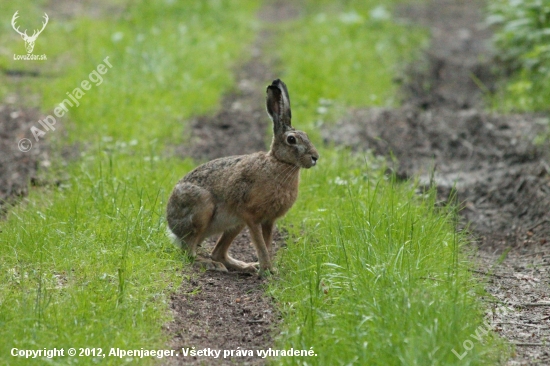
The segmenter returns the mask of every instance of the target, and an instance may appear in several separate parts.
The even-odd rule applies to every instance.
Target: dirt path
[[[550,161],[549,146],[535,146],[532,142],[535,136],[543,130],[544,115],[496,115],[483,111],[483,93],[493,89],[495,81],[490,71],[491,56],[488,49],[489,32],[481,24],[482,2],[476,0],[468,1],[435,0],[423,5],[410,5],[400,9],[399,16],[430,27],[433,40],[424,62],[411,67],[409,81],[404,87],[407,103],[400,109],[370,109],[353,111],[324,137],[329,140],[358,149],[368,149],[387,156],[391,150],[399,161],[397,172],[403,178],[418,176],[421,183],[428,184],[433,179],[442,198],[446,199],[454,185],[464,206],[462,213],[465,222],[469,222],[479,248],[479,275],[487,281],[488,307],[507,306],[513,310],[489,317],[496,331],[516,346],[509,365],[550,364],[550,275]],[[430,174],[435,166],[435,175]]]
[[[15,96],[9,96],[6,104],[0,105],[0,219],[6,212],[10,206],[27,195],[30,183],[34,185],[42,184],[38,171],[40,167],[45,168],[50,165],[49,149],[46,141],[22,141],[21,139],[32,137],[29,131],[31,127],[38,124],[38,120],[44,117],[37,110],[19,107]],[[35,143],[32,147],[29,143]],[[17,144],[21,141],[21,145]]]
[[[219,350],[249,350],[266,349],[273,346],[271,332],[278,322],[278,314],[271,299],[265,294],[266,281],[251,275],[232,273],[228,274],[211,272],[198,273],[187,269],[185,278],[178,293],[172,296],[173,322],[167,325],[167,330],[174,336],[170,346],[178,350],[185,347],[208,348]],[[199,161],[203,161],[225,156],[245,154],[267,149],[271,125],[265,110],[265,88],[275,77],[275,60],[265,57],[272,41],[272,34],[262,30],[251,49],[251,59],[236,71],[237,88],[223,99],[220,111],[215,116],[201,116],[192,121],[188,145],[177,147],[176,152],[182,156],[191,156]],[[282,21],[297,15],[296,9],[286,2],[274,1],[265,5],[258,14],[259,20],[266,23]],[[247,229],[235,239],[230,249],[231,256],[251,263],[257,260]],[[199,358],[171,359],[168,364],[264,364],[266,360],[249,356],[215,360],[210,358],[206,361]],[[282,243],[280,233],[275,234],[274,252]],[[211,239],[202,245],[209,251],[213,248],[215,240]]]
[[[419,176],[427,185],[430,181],[432,168],[436,168],[434,179],[443,198],[456,183],[460,201],[464,203],[463,218],[470,223],[479,247],[479,275],[487,281],[488,304],[505,304],[514,310],[490,317],[495,330],[518,346],[509,365],[550,364],[550,347],[540,345],[550,340],[549,274],[550,260],[550,167],[549,146],[534,146],[531,141],[543,128],[539,121],[549,116],[522,115],[504,116],[483,112],[482,97],[484,92],[493,90],[495,81],[491,73],[491,58],[487,49],[488,30],[479,26],[481,2],[476,0],[434,0],[425,5],[413,5],[401,8],[398,15],[432,28],[433,41],[425,62],[411,68],[409,81],[404,87],[407,103],[399,110],[373,109],[353,111],[325,138],[360,149],[370,149],[380,154],[394,153],[400,161],[397,171],[401,177]],[[272,328],[276,326],[278,316],[270,299],[264,295],[265,282],[256,277],[236,274],[200,273],[188,271],[179,292],[171,297],[175,320],[165,327],[173,337],[171,347],[178,349],[185,347],[224,349],[262,349],[272,345]],[[199,117],[192,122],[189,144],[177,149],[177,153],[203,160],[266,149],[269,122],[264,111],[264,93],[266,84],[275,77],[276,61],[265,58],[272,39],[268,31],[260,33],[251,51],[251,60],[236,71],[237,89],[224,98],[220,112],[214,116]],[[0,216],[7,204],[26,195],[29,182],[37,184],[39,163],[45,168],[51,159],[46,144],[42,143],[25,154],[18,149],[17,142],[40,117],[39,113],[8,102],[0,107]],[[258,16],[262,22],[274,22],[288,19],[298,12],[288,3],[275,1],[265,6]],[[233,256],[246,261],[256,260],[247,232],[238,237],[231,250]],[[231,363],[261,364],[262,359],[247,357],[224,361]],[[178,362],[200,364],[200,359],[170,359],[171,364]],[[214,245],[210,240],[205,247]]]
[[[49,132],[37,122],[48,115],[40,112],[40,95],[34,92],[27,85],[33,78],[56,77],[60,70],[51,67],[21,68],[14,64],[13,68],[6,68],[0,65],[0,72],[10,79],[10,91],[4,100],[0,100],[0,220],[11,206],[27,196],[30,186],[57,185],[68,178],[61,172],[55,172],[59,176],[46,178],[46,171],[53,165],[60,165],[64,161],[70,161],[78,158],[81,148],[77,145],[65,145],[53,148],[50,146],[54,140],[61,140],[67,133],[63,125],[68,122],[65,118],[55,126],[55,133]],[[122,13],[124,9],[120,6],[103,4],[99,6],[91,1],[49,0],[43,6],[48,12],[51,19],[70,19],[83,15],[95,18],[99,18],[107,14],[113,15]],[[36,142],[30,130],[33,126],[47,132],[45,136],[40,137]],[[22,141],[21,146],[17,145],[23,138],[30,141]]]

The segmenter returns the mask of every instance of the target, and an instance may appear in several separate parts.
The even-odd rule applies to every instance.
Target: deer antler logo
[[[23,32],[19,31],[19,27],[16,27],[16,20],[18,17],[18,11],[16,11],[12,18],[11,24],[14,30],[21,35],[25,43],[25,47],[28,54],[32,53],[34,48],[35,42],[38,36],[45,28],[47,24],[49,19],[46,12],[44,16],[45,22],[43,22],[42,29],[38,30],[34,30],[31,36],[26,35],[27,29]]]

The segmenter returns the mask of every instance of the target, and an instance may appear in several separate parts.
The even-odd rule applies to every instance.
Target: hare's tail
[[[172,231],[168,226],[167,229],[167,233],[168,237],[172,240],[173,244],[180,249],[184,249],[182,240],[175,234]]]

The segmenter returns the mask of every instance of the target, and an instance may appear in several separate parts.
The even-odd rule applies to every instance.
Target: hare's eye
[[[291,135],[287,137],[287,142],[292,145],[295,144],[296,144],[296,138],[293,136]]]

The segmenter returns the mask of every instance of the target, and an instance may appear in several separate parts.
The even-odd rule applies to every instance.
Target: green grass
[[[282,61],[282,76],[288,83],[292,99],[292,107],[300,117],[296,123],[303,127],[315,128],[321,122],[331,122],[336,120],[350,107],[379,106],[395,106],[399,104],[398,87],[393,80],[403,67],[417,55],[427,41],[427,31],[421,28],[397,23],[390,18],[394,1],[387,1],[385,6],[373,1],[320,2],[305,1],[306,10],[304,16],[285,26],[278,40],[278,55]]]
[[[102,19],[81,17],[64,22],[54,18],[37,40],[36,53],[48,54],[48,62],[37,63],[8,60],[9,64],[3,66],[9,69],[36,68],[49,78],[27,81],[26,86],[43,97],[39,106],[46,110],[51,110],[60,103],[84,80],[90,80],[89,74],[108,56],[113,66],[103,77],[103,83],[92,83],[92,88],[81,98],[79,107],[72,107],[68,116],[79,125],[69,137],[69,142],[81,140],[83,135],[110,136],[116,139],[137,139],[141,141],[156,137],[181,143],[184,121],[188,116],[210,112],[218,106],[220,95],[234,85],[232,69],[238,59],[242,63],[242,46],[250,43],[254,38],[256,2],[242,1],[237,4],[228,2],[199,2],[189,1],[166,1],[159,4],[141,1],[120,7],[113,15],[105,14]],[[7,24],[5,47],[23,53],[22,39],[9,27],[12,12],[1,16],[2,24]],[[34,8],[33,14],[42,14]]]
[[[28,360],[11,358],[9,353],[13,347],[21,349],[99,347],[106,352],[112,347],[127,349],[146,347],[162,347],[167,339],[158,325],[169,321],[167,292],[178,288],[185,259],[178,251],[167,244],[164,223],[165,203],[173,183],[191,164],[172,159],[159,159],[110,142],[100,146],[97,154],[84,157],[80,163],[70,165],[67,172],[70,178],[57,188],[46,190],[36,190],[23,202],[11,211],[6,221],[2,223],[2,271],[0,275],[0,337],[5,340],[0,346],[0,358],[3,364],[27,364]],[[61,358],[63,364],[94,363],[102,359]],[[105,358],[105,364],[133,363],[136,361]],[[37,359],[35,364],[43,364],[44,359]]]
[[[77,142],[82,148],[80,158],[63,167],[60,161],[52,161],[52,183],[63,177],[59,186],[36,188],[0,223],[0,336],[0,364],[28,364],[29,360],[10,356],[11,348],[25,349],[99,347],[106,353],[112,347],[126,349],[166,349],[169,335],[161,328],[169,319],[169,293],[177,289],[182,279],[180,270],[186,261],[165,236],[164,212],[166,201],[175,182],[194,166],[191,162],[165,156],[167,147],[183,140],[185,120],[192,115],[213,110],[219,105],[221,96],[233,86],[232,67],[242,60],[242,51],[254,38],[256,2],[243,1],[236,4],[225,2],[139,2],[111,12],[103,12],[100,19],[81,17],[66,19],[50,16],[50,23],[37,42],[35,53],[47,53],[49,62],[40,64],[5,61],[3,67],[11,69],[37,68],[43,77],[14,80],[2,75],[1,95],[16,92],[41,96],[38,103],[47,115],[72,92],[108,56],[112,66],[91,88],[58,124],[64,131],[50,131],[47,138],[57,147]],[[64,357],[53,361],[59,364],[150,364],[154,359],[83,357]],[[22,40],[10,29],[10,36],[2,39],[4,47],[22,50]],[[19,7],[40,19],[44,4],[27,2]],[[1,16],[4,33],[16,6],[3,1],[10,10]],[[46,358],[38,358],[33,364],[45,364]]]
[[[383,175],[379,162],[369,157],[351,159],[347,150],[324,151],[323,163],[303,176],[299,200],[284,221],[290,235],[288,248],[279,252],[278,262],[280,279],[272,284],[271,291],[282,311],[284,321],[277,345],[279,349],[313,349],[318,356],[294,359],[282,357],[274,364],[343,365],[410,365],[493,364],[498,358],[499,339],[492,334],[486,335],[481,342],[474,341],[474,348],[461,360],[453,353],[453,349],[461,356],[464,352],[463,344],[482,325],[483,309],[477,297],[484,289],[469,275],[464,248],[466,238],[454,230],[456,213],[453,207],[437,209],[434,190],[419,195],[414,186],[398,183]]]
[[[258,2],[147,2],[127,3],[119,1],[95,14],[73,18],[53,18],[37,43],[36,54],[47,53],[48,63],[18,63],[2,57],[1,68],[38,70],[42,77],[13,80],[0,73],[0,97],[15,92],[31,97],[25,102],[38,105],[47,114],[71,92],[108,56],[113,66],[80,100],[81,104],[59,121],[65,131],[48,132],[48,138],[58,146],[76,142],[83,146],[80,158],[65,165],[53,160],[55,181],[63,174],[59,185],[32,188],[29,196],[9,212],[0,229],[0,296],[0,364],[29,364],[28,360],[10,357],[11,348],[28,349],[86,347],[137,349],[163,349],[168,339],[161,326],[169,320],[168,294],[179,286],[184,257],[167,241],[163,217],[166,200],[174,184],[194,163],[165,156],[166,147],[183,141],[185,120],[195,114],[214,112],[222,95],[233,87],[232,67],[245,61],[241,57],[258,29],[255,19]],[[278,33],[275,55],[282,60],[281,76],[289,86],[296,126],[309,132],[321,150],[320,166],[303,174],[300,199],[283,223],[290,233],[289,248],[281,252],[278,263],[281,275],[272,281],[270,290],[283,312],[285,321],[277,347],[313,348],[318,355],[315,359],[282,359],[289,363],[307,362],[321,364],[356,363],[405,364],[456,363],[452,349],[462,352],[462,343],[480,323],[483,315],[474,296],[479,290],[463,267],[462,238],[453,232],[452,211],[434,209],[433,194],[418,197],[410,186],[387,181],[374,159],[358,160],[347,151],[322,148],[317,128],[323,122],[331,123],[348,108],[372,105],[396,105],[396,87],[391,81],[402,60],[410,59],[425,39],[426,31],[394,23],[387,15],[391,4],[384,10],[371,1],[319,2],[304,2],[304,17],[286,24],[272,25]],[[40,19],[47,2],[2,2],[1,34],[0,51],[22,53],[22,42],[8,24],[16,9],[27,12],[30,19]],[[89,364],[154,363],[153,359],[84,358],[69,357],[53,360],[61,364]],[[497,341],[489,335],[466,356],[463,362],[480,363],[491,359]]]
[[[505,0],[492,0],[488,2],[487,23],[493,26],[495,33],[493,37],[493,43],[497,51],[495,57],[500,63],[508,77],[502,82],[496,93],[490,101],[494,109],[506,111],[550,111],[550,45],[550,2],[539,0],[509,1]]]
[[[496,360],[500,342],[492,333],[488,335],[460,360],[451,350],[463,355],[463,342],[482,325],[483,309],[476,296],[483,291],[467,271],[464,235],[454,232],[455,209],[435,209],[434,191],[419,196],[412,184],[399,184],[384,175],[380,162],[370,157],[354,158],[348,150],[321,147],[318,128],[334,121],[349,108],[371,106],[395,106],[398,87],[391,81],[403,63],[415,56],[426,42],[426,30],[397,24],[390,18],[392,1],[383,9],[374,2],[354,1],[339,2],[306,3],[306,16],[290,24],[280,38],[280,58],[285,61],[282,73],[287,82],[292,100],[294,125],[310,134],[320,148],[321,158],[317,167],[303,173],[299,200],[283,222],[290,235],[288,248],[279,252],[278,262],[280,279],[272,283],[270,289],[284,316],[276,349],[314,349],[317,357],[280,357],[273,364],[342,365],[416,365],[487,364]]]

